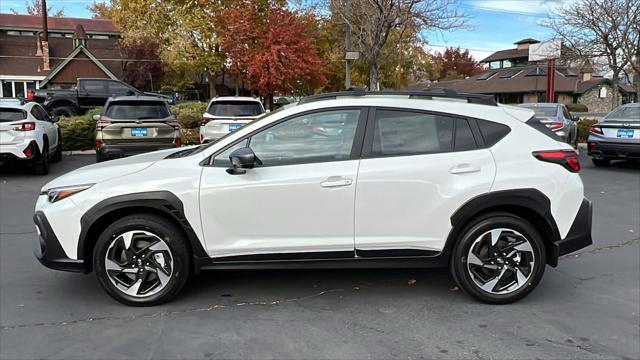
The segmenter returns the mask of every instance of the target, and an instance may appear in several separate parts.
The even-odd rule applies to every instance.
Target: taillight
[[[95,143],[95,147],[96,149],[100,149],[103,145],[102,141],[100,140],[96,140]]]
[[[555,131],[562,129],[564,127],[564,123],[554,122],[550,124],[548,126],[550,130]]]
[[[33,143],[30,143],[23,151],[23,152],[27,158],[31,158],[32,157],[34,153],[32,147]]]
[[[100,119],[96,121],[96,130],[101,130],[105,127],[111,124],[111,121],[103,119]]]
[[[36,126],[35,122],[22,122],[18,123],[13,123],[10,125],[14,125],[13,130],[18,131],[31,131],[35,130]]]
[[[174,119],[170,119],[170,120],[164,122],[168,125],[171,126],[175,129],[180,129],[180,125],[178,121],[179,120]]]
[[[533,156],[542,161],[554,163],[561,165],[571,172],[579,172],[581,168],[578,157],[577,153],[573,150],[551,150],[549,151],[537,151],[533,152]]]
[[[174,142],[177,147],[183,146],[182,145],[181,138],[179,137],[177,138],[176,138]]]
[[[600,135],[604,135],[602,130],[599,126],[593,125],[589,128],[589,132],[595,134]]]
[[[201,120],[200,125],[203,126],[207,124],[208,122],[212,120],[213,119],[211,119],[204,117]]]

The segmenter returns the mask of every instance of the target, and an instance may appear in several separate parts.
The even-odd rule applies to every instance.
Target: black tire
[[[69,117],[77,115],[77,113],[73,107],[67,106],[58,106],[51,109],[51,114],[52,116],[63,117]]]
[[[476,299],[486,303],[495,304],[505,304],[514,302],[526,296],[536,287],[542,278],[546,264],[545,247],[542,239],[534,227],[524,219],[507,213],[490,213],[481,216],[470,223],[462,230],[452,254],[450,267],[454,279],[461,289]],[[528,273],[524,274],[526,279],[521,285],[516,273],[513,259],[508,257],[502,257],[500,253],[493,263],[489,250],[483,250],[488,257],[481,259],[483,264],[479,268],[471,263],[470,256],[472,246],[476,249],[488,248],[486,235],[491,238],[491,234],[485,235],[492,230],[502,229],[509,229],[513,231],[501,231],[500,239],[495,245],[497,250],[503,244],[508,247],[512,239],[515,244],[522,240],[521,234],[532,250],[516,254],[521,264],[533,263]],[[493,289],[489,291],[482,289],[478,283],[483,281],[476,274],[487,275],[487,281],[483,284]],[[493,292],[502,280],[512,280],[506,282],[505,293]],[[501,272],[506,275],[504,278],[492,275]],[[491,279],[501,279],[495,285],[491,285]],[[517,286],[510,292],[510,286]],[[485,269],[485,267],[494,267],[494,269]],[[514,251],[513,247],[506,251]]]
[[[56,150],[51,159],[52,162],[60,162],[62,159],[62,152],[63,146],[61,134],[62,133],[58,132],[58,142]]]
[[[43,149],[41,153],[36,156],[33,162],[33,169],[35,174],[40,175],[47,175],[49,172],[49,156],[48,152],[49,150],[48,143],[45,141],[43,145]]]
[[[175,224],[163,217],[152,214],[134,214],[119,219],[105,229],[98,239],[93,254],[93,266],[99,283],[108,294],[116,300],[126,305],[139,306],[154,306],[168,301],[178,294],[188,280],[190,273],[190,251],[183,233]],[[112,275],[107,274],[107,251],[114,255],[116,243],[121,239],[123,234],[145,231],[156,236],[152,241],[160,241],[169,251],[169,256],[163,258],[163,263],[168,263],[171,271],[163,285],[155,288],[156,293],[142,294],[135,296],[129,295],[122,289],[116,286],[113,281],[118,282],[117,278]],[[137,249],[140,240],[136,240],[136,236],[144,242],[146,235],[135,234],[130,247],[139,258],[133,262],[142,275],[143,269],[150,269],[143,264],[155,254],[147,254],[147,260],[142,261],[144,249]],[[118,269],[110,272],[120,277],[124,276],[135,277],[129,281],[138,281],[139,275],[134,268],[133,273],[126,274]],[[121,269],[129,271],[129,262],[124,261]],[[145,283],[141,282],[138,289],[143,289]],[[149,275],[154,276],[152,272],[148,270]],[[161,280],[157,275],[155,280]],[[127,252],[121,249],[121,253]],[[151,266],[159,266],[155,263]],[[131,284],[128,289],[131,290]]]
[[[96,163],[98,163],[104,161],[105,161],[105,159],[97,149],[96,152]]]
[[[592,163],[597,167],[605,167],[609,166],[610,162],[610,159],[600,159],[592,158]]]

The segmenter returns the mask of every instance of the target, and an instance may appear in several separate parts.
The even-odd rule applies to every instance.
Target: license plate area
[[[134,137],[144,137],[148,136],[148,129],[146,128],[131,128],[131,136]]]
[[[634,134],[634,130],[632,129],[618,129],[617,133],[617,137],[620,138],[633,138]]]
[[[238,123],[233,123],[229,124],[229,131],[231,132],[236,130],[242,127],[242,124]]]

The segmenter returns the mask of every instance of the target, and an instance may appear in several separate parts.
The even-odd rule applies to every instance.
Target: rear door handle
[[[481,168],[477,166],[469,164],[460,164],[451,168],[450,171],[451,174],[460,174],[471,173],[480,172]]]
[[[339,187],[350,186],[352,183],[352,179],[346,178],[339,176],[331,176],[320,183],[321,187],[326,188],[334,188]]]

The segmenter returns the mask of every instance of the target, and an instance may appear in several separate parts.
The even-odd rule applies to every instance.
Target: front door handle
[[[468,164],[460,164],[451,168],[450,171],[451,174],[460,174],[471,173],[480,172],[480,167],[474,165]]]
[[[334,188],[339,187],[350,186],[352,183],[352,179],[346,178],[339,176],[331,176],[320,183],[321,187],[326,188]]]

